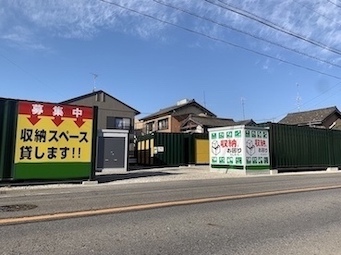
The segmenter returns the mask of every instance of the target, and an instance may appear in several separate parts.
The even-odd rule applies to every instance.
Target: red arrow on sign
[[[61,119],[61,116],[54,116],[56,117],[52,120],[57,127],[61,124],[64,120]]]
[[[84,122],[82,118],[78,118],[76,119],[78,120],[74,121],[79,128],[85,123],[85,120]]]
[[[40,121],[40,118],[38,118],[38,115],[30,115],[32,116],[28,117],[28,120],[32,123],[30,124],[34,125]]]

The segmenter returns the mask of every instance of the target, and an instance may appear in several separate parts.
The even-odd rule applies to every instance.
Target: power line
[[[339,5],[329,0],[326,1],[334,5],[334,6],[338,6],[336,7],[341,8],[341,5]]]
[[[269,43],[274,44],[278,46],[295,52],[318,60],[322,62],[328,63],[332,65],[340,67],[339,65],[331,63],[331,62],[323,60],[313,56],[311,56],[302,52],[297,51],[276,43],[274,43],[271,41],[255,36],[250,33],[239,30],[229,26],[228,25],[219,23],[211,19],[204,17],[201,16],[188,11],[165,3],[157,0],[153,0],[153,1],[168,7],[172,8],[176,10],[181,11],[190,15],[213,23],[236,31],[239,32],[246,34],[255,38],[258,39],[265,41]],[[300,109],[300,102],[298,103],[299,105],[298,106]]]
[[[308,100],[303,103],[300,104],[300,107],[304,106],[310,103],[316,99],[320,97],[333,89],[341,85],[341,82],[337,82],[336,84],[323,92],[316,96]],[[272,118],[256,120],[259,121],[265,121],[270,120],[277,119],[282,116],[284,116],[288,113],[283,113],[281,114],[276,116]],[[294,109],[287,111],[289,112],[293,112],[297,109],[296,108],[292,108]],[[319,103],[317,103],[312,106],[315,106]],[[325,98],[324,102],[326,100]]]
[[[249,49],[239,45],[234,44],[224,40],[208,35],[191,29],[183,27],[165,20],[163,20],[148,14],[142,13],[136,10],[120,5],[116,3],[104,0],[98,0],[121,8],[122,8],[140,15],[153,19],[158,21],[175,27],[186,31],[189,32],[203,36],[212,40],[218,41],[229,45],[235,47],[254,53],[263,56],[283,62],[292,65],[325,75],[328,76],[338,79],[340,79],[340,77],[323,73],[323,72],[295,64],[272,56]],[[304,105],[313,100],[324,94],[330,90],[327,90],[316,97],[308,101],[301,105]],[[286,114],[282,114],[270,119],[276,119],[281,116]],[[335,87],[340,84],[341,84],[341,81],[331,88],[331,89]]]
[[[330,102],[330,98],[333,97],[337,96],[336,93],[333,93],[332,95],[325,98],[314,104],[313,106],[316,106],[324,102],[329,100]],[[341,87],[339,87],[338,89],[338,93],[341,89]]]
[[[45,83],[36,76],[35,75],[31,73],[26,70],[10,59],[4,55],[0,53],[0,56],[4,59],[10,63],[14,66],[16,67],[24,73],[25,73],[30,76],[43,86],[42,88],[46,89],[46,87],[53,89],[53,91],[62,96],[63,96],[60,92],[60,91],[54,89],[50,86]]]
[[[132,12],[143,16],[149,18],[156,20],[165,24],[170,25],[188,32],[202,36],[212,40],[232,46],[236,48],[242,49],[249,52],[281,62],[290,65],[317,73],[340,80],[341,80],[341,77],[323,72],[312,68],[303,66],[286,60],[282,59],[254,50],[248,48],[228,41],[223,39],[218,38],[201,32],[178,25],[169,21],[164,20],[148,14],[143,13],[131,8],[118,4],[117,3],[105,0],[98,0],[100,1]]]
[[[337,49],[332,48],[322,43],[308,38],[301,35],[288,30],[287,29],[272,22],[268,20],[262,18],[250,12],[241,9],[226,3],[220,0],[216,0],[219,2],[223,4],[223,5],[217,3],[211,0],[203,0],[213,5],[232,12],[252,20],[269,27],[277,31],[279,31],[286,34],[304,41],[316,46],[324,49],[339,55],[341,55],[341,51]]]
[[[207,21],[220,26],[249,36],[254,38],[268,43],[296,53],[327,64],[337,67],[341,68],[341,65],[336,64],[331,62],[327,60],[322,59],[315,56],[310,55],[301,51],[291,48],[276,42],[267,39],[251,33],[231,26],[224,23],[221,23],[212,19],[205,17],[189,11],[161,1],[157,0],[151,0],[153,1],[164,6],[180,11],[199,19]]]
[[[338,21],[336,21],[328,17],[328,16],[321,13],[310,7],[306,4],[303,4],[299,1],[293,1],[297,4],[313,12],[314,12],[320,16],[332,22],[337,22],[335,23],[340,24],[340,22]]]

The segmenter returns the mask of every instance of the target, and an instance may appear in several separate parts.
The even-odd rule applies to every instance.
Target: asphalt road
[[[295,189],[332,186],[341,185],[341,175],[338,173],[330,173],[327,174],[299,175],[301,174],[242,178],[209,179],[205,180],[190,180],[147,183],[139,183],[120,185],[97,185],[87,186],[77,185],[72,187],[34,189],[10,189],[5,191],[1,191],[0,207],[0,219],[7,218],[28,216],[46,214],[53,214],[63,212],[69,212],[109,208],[115,208],[140,204],[150,204],[168,201],[174,201],[237,195],[251,194],[263,192],[272,192]],[[1,210],[7,206],[24,206],[33,206],[30,210],[17,210],[12,211]]]
[[[341,235],[341,211],[340,188],[325,191],[305,192],[288,194],[191,205],[171,207],[133,212],[87,217],[4,226],[0,226],[0,254],[34,254],[38,255],[55,254],[153,254],[269,254],[319,254],[323,255],[334,254],[341,254],[341,245],[339,239]]]

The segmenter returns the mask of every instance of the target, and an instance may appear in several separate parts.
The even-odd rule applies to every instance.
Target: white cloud
[[[23,48],[27,48],[35,50],[45,50],[49,49],[37,41],[35,39],[33,33],[29,30],[23,27],[18,26],[14,26],[9,32],[5,33],[0,36],[0,39],[7,41],[11,44],[11,46]]]
[[[2,8],[0,8],[0,38],[8,42],[14,42],[22,45],[26,44],[31,47],[44,48],[42,44],[43,39],[49,36],[65,38],[91,39],[101,31],[120,31],[144,38],[157,38],[165,42],[169,25],[136,13],[138,12],[216,37],[240,45],[269,53],[274,50],[274,56],[278,51],[287,52],[282,49],[268,44],[204,20],[199,19],[150,0],[107,0],[126,7],[126,9],[103,2],[99,0],[37,0],[33,1],[21,0],[2,0]],[[331,47],[338,48],[341,41],[341,34],[339,18],[341,14],[341,9],[324,1],[296,0],[275,0],[271,1],[257,0],[246,0],[242,1],[228,0],[215,0],[216,5],[204,1],[168,0],[158,0],[216,21],[264,38],[279,44],[325,58],[330,57],[339,60],[339,56],[321,48],[299,39],[278,31],[253,20],[220,7],[226,3],[244,11],[249,15],[255,15],[266,20],[270,23],[312,40],[320,42]],[[189,45],[196,45],[195,39]],[[135,13],[127,9],[135,10]]]
[[[37,39],[44,33],[54,37],[88,39],[94,37],[100,31],[104,29],[115,30],[121,30],[130,33],[134,33],[142,37],[147,38],[151,36],[157,36],[159,31],[163,29],[166,25],[133,12],[126,9],[97,0],[72,0],[74,1],[64,0],[55,1],[49,0],[38,0],[34,1],[20,0],[15,1],[9,0],[4,0],[7,9],[6,13],[0,9],[1,16],[0,21],[7,21],[8,27],[0,26],[0,38],[4,39],[17,41],[25,37],[26,35],[17,30],[13,31],[16,25],[31,31]],[[165,7],[161,7],[156,3],[149,1],[118,1],[113,0],[112,3],[117,3],[130,9],[156,17],[162,20],[167,20],[171,22],[176,22],[177,17],[170,12],[164,11]]]
[[[270,61],[271,60],[267,59],[266,60],[263,64],[262,68],[265,70],[268,70],[269,68]]]

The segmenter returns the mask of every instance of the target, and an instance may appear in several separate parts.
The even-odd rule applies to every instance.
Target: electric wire
[[[44,89],[49,88],[53,90],[53,91],[61,96],[65,96],[61,94],[60,91],[55,89],[51,86],[45,83],[41,80],[35,75],[29,72],[13,61],[4,55],[0,53],[0,56],[7,61],[20,70],[24,73],[30,76],[38,82]]]
[[[322,96],[333,89],[340,86],[338,85],[341,85],[341,82],[337,82],[336,84],[326,90],[322,92],[318,95],[304,102],[301,106],[305,106],[307,105],[318,98]],[[288,113],[282,113],[272,118],[264,119],[259,119],[254,121],[265,121],[277,119],[281,117],[286,115]],[[292,108],[292,109],[287,112],[294,112],[295,110],[295,108]],[[313,106],[315,106],[321,103],[321,101],[319,102],[312,105]],[[324,101],[326,101],[329,97],[328,98],[323,100]]]
[[[111,4],[116,6],[138,14],[178,28],[201,36],[205,36],[206,38],[224,43],[229,45],[235,47],[266,57],[288,64],[311,71],[337,79],[341,79],[341,78],[337,76],[331,75],[309,68],[302,66],[265,54],[252,50],[246,48],[242,46],[234,44],[229,42],[194,30],[183,27],[178,25],[155,17],[126,7],[109,1],[103,0],[98,0],[106,3]],[[335,66],[340,67],[340,65],[324,60],[296,50],[271,41],[245,31],[240,30],[219,22],[213,20],[190,12],[186,10],[162,2],[157,0],[152,0],[155,2],[183,12],[195,17],[205,20],[224,27],[247,35],[252,37],[291,51],[292,51],[310,58],[313,58],[319,61]],[[38,78],[33,75],[5,56],[0,53],[0,56],[22,71],[30,75],[40,83],[46,87],[47,85]],[[302,105],[305,105],[314,100],[329,91],[329,89],[319,95],[307,101]],[[331,1],[326,0],[337,7],[341,8],[341,6]],[[328,19],[328,17],[319,13],[315,11],[316,13],[325,18]],[[341,82],[334,85],[331,89],[341,84]],[[313,9],[307,7],[300,3],[299,4],[313,11]],[[54,91],[56,92],[61,95],[59,91]]]
[[[315,69],[297,64],[289,61],[260,52],[240,45],[230,42],[226,40],[215,37],[189,28],[184,27],[166,20],[158,18],[154,16],[149,14],[143,13],[134,9],[127,7],[117,3],[106,0],[98,0],[104,3],[112,5],[129,11],[143,16],[149,18],[153,19],[160,22],[180,29],[188,32],[202,36],[215,41],[229,45],[233,47],[241,49],[270,59],[276,60],[283,63],[314,72],[323,75],[340,80],[341,80],[341,77],[323,72]]]
[[[331,65],[336,67],[341,68],[341,65],[334,63],[324,59],[318,58],[320,57],[313,56],[304,52],[291,48],[279,43],[270,40],[257,35],[237,28],[231,26],[214,20],[207,17],[201,16],[195,13],[189,11],[161,1],[159,0],[151,0],[157,3],[162,5],[187,14],[199,19],[207,21],[220,26],[246,35],[265,42],[271,44],[289,51],[291,51],[306,57]]]
[[[295,3],[296,4],[301,6],[313,12],[327,20],[333,22],[337,22],[335,23],[340,24],[340,22],[338,21],[336,21],[332,19],[326,15],[323,14],[310,7],[306,4],[303,4],[299,1],[294,1]]]
[[[206,17],[201,16],[187,10],[168,4],[158,0],[152,0],[155,2],[168,7],[185,13],[197,18],[208,21],[221,26],[253,37],[260,40],[267,42],[286,49],[300,54],[308,57],[339,67],[341,66],[327,61],[328,60],[323,60],[300,51],[293,49],[289,48],[285,46],[271,41],[245,31],[240,30],[230,26],[226,24],[223,24]],[[298,2],[295,3],[298,4],[308,9],[309,10],[314,12],[328,20],[333,21],[333,20],[328,17],[317,12],[313,9],[309,7]],[[331,89],[332,89],[341,84],[341,83],[337,83],[336,85],[320,94],[316,97],[312,98],[312,99],[305,102],[304,105],[305,105],[326,93]]]
[[[313,40],[291,31],[270,21],[260,17],[250,12],[241,9],[224,2],[221,0],[216,0],[222,4],[220,4],[214,1],[210,0],[204,0],[204,1],[213,5],[234,13],[252,20],[271,28],[275,30],[286,34],[296,38],[304,41],[318,47],[336,54],[341,55],[341,51],[337,49],[333,48],[330,47],[320,42]]]
[[[339,5],[329,0],[326,1],[328,2],[339,8],[341,8],[341,5]]]

